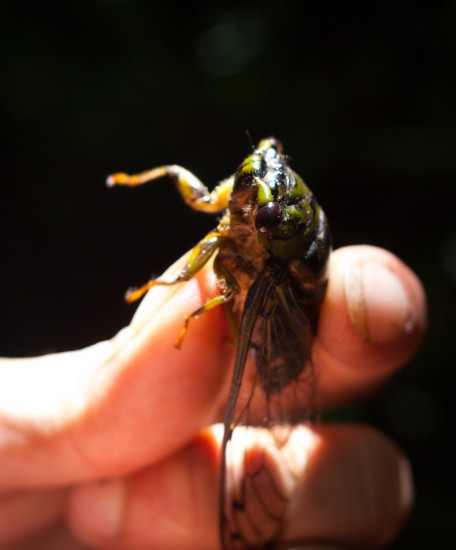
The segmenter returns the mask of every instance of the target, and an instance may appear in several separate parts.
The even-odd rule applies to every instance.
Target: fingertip
[[[374,383],[402,365],[416,352],[422,340],[426,325],[426,309],[425,296],[421,283],[413,272],[397,257],[382,249],[369,246],[353,246],[336,250],[331,258],[327,293],[321,311],[317,345],[324,363],[333,362],[338,364],[339,376],[342,369],[346,369],[357,376],[357,383]]]
[[[413,481],[410,467],[406,458],[394,442],[380,432],[368,426],[350,425],[326,425],[319,428],[320,443],[310,455],[302,485],[296,495],[295,507],[290,509],[295,513],[289,518],[287,539],[327,540],[352,547],[372,548],[383,547],[392,541],[403,525],[413,503]],[[301,521],[304,516],[307,522]]]

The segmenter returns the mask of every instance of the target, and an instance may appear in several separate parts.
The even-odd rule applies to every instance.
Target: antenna
[[[251,136],[250,131],[246,129],[245,131],[246,135],[251,147],[252,151],[254,151],[255,147],[254,143]]]

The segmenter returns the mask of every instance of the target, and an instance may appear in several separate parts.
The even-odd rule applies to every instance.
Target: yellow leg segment
[[[192,249],[185,264],[175,279],[168,281],[157,279],[148,281],[146,284],[138,288],[129,289],[124,297],[128,303],[132,303],[140,298],[155,285],[172,285],[189,280],[203,267],[219,247],[220,235],[219,231],[211,231]]]
[[[217,213],[227,208],[230,194],[232,190],[234,178],[232,177],[222,181],[211,193],[207,188],[196,176],[186,169],[177,165],[165,165],[137,174],[131,175],[124,173],[117,173],[108,177],[106,183],[111,187],[120,185],[123,186],[135,187],[166,176],[170,176],[176,183],[179,192],[186,203],[194,209],[208,213]]]

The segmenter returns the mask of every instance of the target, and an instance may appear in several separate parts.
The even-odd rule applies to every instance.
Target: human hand
[[[108,548],[137,549],[219,548],[217,487],[221,437],[214,424],[223,420],[223,409],[231,378],[232,349],[228,344],[222,309],[210,310],[193,322],[180,351],[173,346],[185,316],[214,294],[214,274],[206,268],[188,283],[174,287],[154,287],[140,305],[130,325],[112,339],[82,350],[28,359],[5,359],[0,362],[0,549],[16,550]],[[415,353],[425,329],[425,298],[420,284],[412,272],[390,253],[371,247],[361,246],[335,250],[330,261],[329,285],[322,309],[313,356],[318,375],[317,394],[320,408],[350,400],[376,388]],[[323,425],[306,429],[309,453],[299,492],[299,500],[287,519],[283,537],[315,549],[318,541],[343,547],[383,545],[396,534],[414,498],[408,461],[391,441],[370,427],[354,425]]]

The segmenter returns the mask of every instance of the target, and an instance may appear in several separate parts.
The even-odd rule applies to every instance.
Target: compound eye
[[[260,207],[256,214],[255,219],[255,223],[256,227],[260,232],[267,233],[273,232],[282,221],[282,208],[278,202],[271,201]]]

